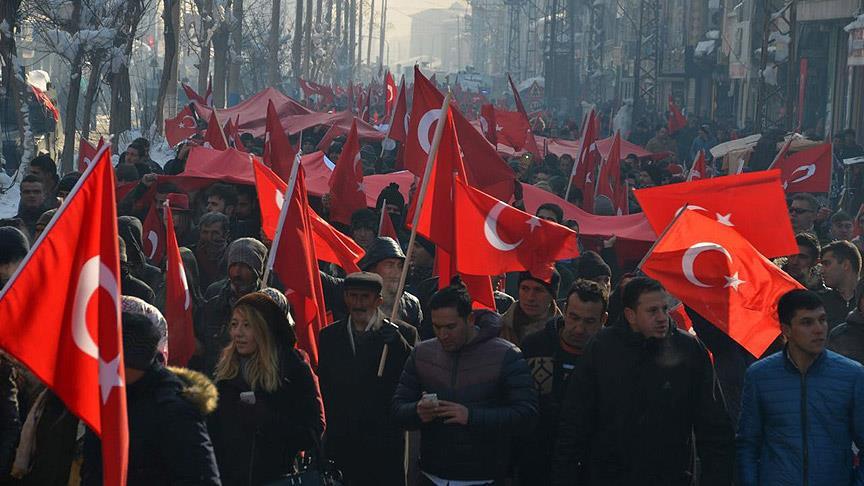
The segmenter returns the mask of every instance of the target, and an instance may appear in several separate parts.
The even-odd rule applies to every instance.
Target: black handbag
[[[343,486],[342,474],[336,467],[334,463],[327,458],[318,435],[310,429],[309,432],[313,442],[313,450],[308,452],[306,456],[296,461],[296,472],[285,475],[274,481],[266,483],[262,486]]]

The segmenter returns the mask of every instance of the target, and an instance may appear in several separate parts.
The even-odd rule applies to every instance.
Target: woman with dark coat
[[[285,310],[264,292],[254,292],[243,297],[235,304],[229,327],[231,341],[223,351],[216,368],[216,384],[219,394],[219,405],[209,424],[223,486],[254,486],[268,483],[294,471],[295,459],[300,451],[311,451],[324,432],[324,419],[320,391],[306,354],[295,348],[296,339]]]

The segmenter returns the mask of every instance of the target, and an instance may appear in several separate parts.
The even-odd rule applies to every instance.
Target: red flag
[[[382,204],[378,236],[381,237],[388,237],[398,242],[399,238],[388,212],[386,210],[386,199],[383,205]]]
[[[337,264],[349,273],[359,271],[357,264],[366,252],[350,238],[337,230],[315,213],[313,209],[309,207],[309,214],[312,226],[317,257],[321,260]],[[266,237],[272,241],[275,235],[287,185],[272,171],[256,159],[253,159],[256,189],[258,194],[260,211],[262,216],[262,229]]]
[[[830,191],[833,157],[830,143],[824,143],[780,158],[775,166],[781,170],[783,186],[787,193],[808,192],[825,193]]]
[[[670,112],[670,117],[667,122],[667,127],[670,134],[674,133],[681,129],[685,128],[687,124],[687,118],[683,116],[682,112],[675,102],[672,96],[670,94],[668,101],[668,108]]]
[[[0,321],[4,324],[0,337],[0,347],[24,365],[62,400],[65,406],[101,438],[103,460],[102,483],[108,486],[125,486],[128,454],[128,436],[125,383],[120,314],[120,278],[115,183],[109,151],[107,146],[96,161],[85,172],[0,294]]]
[[[397,87],[394,79],[392,75],[388,70],[385,75],[384,81],[386,92],[385,102],[385,106],[386,116],[389,117],[392,112],[397,96]]]
[[[669,314],[679,329],[689,332],[693,327],[692,321],[687,313],[684,305],[679,303],[679,304],[669,310]]]
[[[764,255],[774,257],[796,254],[798,250],[788,213],[785,197],[780,181],[780,171],[772,170],[700,180],[637,190],[635,194],[650,224],[659,235],[685,203],[691,209],[699,211],[736,230]]]
[[[352,124],[349,134],[329,181],[330,192],[332,197],[332,202],[330,206],[330,220],[349,225],[351,220],[351,215],[356,211],[367,207],[366,197],[363,184],[363,167],[360,156],[360,147],[355,119]]]
[[[566,227],[546,221],[512,207],[468,185],[457,176],[455,187],[454,219],[457,268],[460,272],[476,275],[496,275],[508,272],[528,270],[532,275],[547,281],[551,278],[555,261],[573,258],[579,256],[576,233]]]
[[[165,120],[165,137],[171,147],[175,146],[181,142],[198,133],[197,124],[193,113],[188,106],[184,106],[184,108],[173,118]]]
[[[627,188],[621,174],[620,162],[621,158],[621,141],[620,132],[616,131],[613,137],[612,145],[606,161],[602,165],[598,178],[597,191],[597,195],[602,195],[607,197],[611,202],[617,216],[629,214],[629,206]]]
[[[319,106],[327,106],[331,105],[335,97],[335,93],[330,87],[305,80],[298,77],[300,86],[303,92],[305,100],[309,100],[311,96],[319,96],[318,102]]]
[[[579,149],[571,173],[572,185],[582,190],[584,196],[586,181],[589,180],[588,174],[591,166],[596,165],[591,162],[597,155],[596,143],[599,136],[597,129],[596,114],[593,108],[592,108],[585,120],[579,145]],[[583,201],[588,204],[588,199],[586,196]]]
[[[457,274],[456,262],[453,256],[455,249],[455,234],[453,226],[454,202],[454,183],[453,174],[459,174],[464,176],[465,172],[453,118],[454,109],[450,106],[439,148],[426,189],[426,194],[417,225],[417,232],[436,244],[436,271],[439,276],[439,289],[449,285],[451,278]],[[487,277],[462,274],[462,279],[474,300],[489,308],[495,308],[494,295],[491,285],[491,280]],[[412,200],[408,213],[408,220],[413,220],[413,215],[416,209],[417,197]]]
[[[319,332],[327,323],[323,292],[318,267],[318,262],[309,213],[308,200],[303,171],[300,167],[283,223],[277,230],[276,239],[272,246],[270,260],[272,267],[284,285],[297,323],[295,329],[298,347],[306,351],[313,366],[317,366],[318,352],[317,341]]]
[[[205,93],[204,100],[204,105],[210,108],[213,104],[212,76],[208,76],[208,85]]]
[[[497,125],[496,110],[493,104],[483,104],[481,107],[481,111],[479,119],[482,131],[486,139],[493,145],[497,145]]]
[[[208,122],[208,126],[204,136],[204,146],[212,148],[216,150],[226,150],[228,146],[227,140],[216,115],[216,110],[212,110]]]
[[[31,85],[30,87],[36,98],[38,102],[43,105],[44,109],[51,113],[53,118],[55,122],[59,120],[59,111],[53,103],[51,99],[42,91],[34,86]]]
[[[264,163],[270,167],[278,176],[284,180],[288,179],[295,156],[297,152],[291,144],[283,129],[278,115],[272,100],[268,100],[264,153],[263,155]]]
[[[538,159],[541,157],[541,153],[536,143],[536,140],[532,131],[529,118],[517,89],[510,75],[508,73],[508,79],[514,98],[518,113],[521,115],[525,128],[525,132],[522,137],[523,142],[523,146]]]
[[[502,200],[508,200],[512,197],[515,175],[512,169],[505,163],[496,150],[474,126],[455,108],[451,112],[464,155],[468,183]],[[404,156],[404,167],[416,175],[422,176],[440,111],[444,98],[425,76],[415,66],[414,98]]]
[[[388,134],[388,138],[404,143],[407,138],[408,128],[408,116],[406,87],[404,77],[401,81],[395,107]]]
[[[786,157],[788,153],[792,142],[795,136],[791,136],[786,139],[783,145],[780,150],[774,158],[768,168],[769,169],[779,168],[777,166],[778,162]]]
[[[370,123],[371,109],[371,105],[372,91],[373,83],[370,83],[367,87],[367,91],[365,96],[364,103],[361,110],[361,117],[364,122]]]
[[[209,107],[210,103],[205,98],[200,96],[195,90],[185,83],[181,83],[182,88],[190,102],[194,102],[201,106]],[[208,91],[207,93],[209,97],[211,89],[211,85],[209,84],[212,80],[208,82]]]
[[[688,182],[693,181],[705,179],[707,174],[706,169],[706,161],[704,151],[700,150],[696,160],[694,161],[692,166],[688,174],[687,180]]]
[[[77,170],[82,173],[86,170],[86,169],[95,159],[100,150],[104,144],[104,140],[101,136],[99,142],[95,148],[89,141],[84,138],[80,138],[78,165]]]
[[[644,272],[664,284],[668,291],[724,332],[756,357],[760,357],[781,332],[777,318],[777,302],[781,295],[802,286],[764,257],[740,234],[733,229],[695,211],[686,210],[672,225],[658,242],[642,266]]]
[[[596,184],[597,166],[600,162],[600,157],[599,152],[595,151],[587,160],[582,191],[583,199],[582,210],[593,214],[594,210]]]
[[[142,225],[143,240],[144,251],[147,258],[157,265],[160,265],[166,253],[166,242],[165,227],[158,216],[157,203],[153,201]]]
[[[246,149],[240,138],[240,134],[236,124],[229,118],[225,125],[224,129],[224,133],[227,139],[228,145],[234,148],[239,151],[246,152]],[[238,122],[239,124],[239,117]]]
[[[167,200],[163,208],[166,231],[166,237],[167,259],[165,277],[166,292],[165,297],[165,317],[167,322],[169,339],[168,360],[169,365],[185,367],[195,351],[196,342],[195,340],[191,296],[185,270],[179,249],[173,225],[173,217]]]

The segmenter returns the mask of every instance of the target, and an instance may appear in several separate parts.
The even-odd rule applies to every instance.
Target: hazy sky
[[[420,11],[432,8],[446,8],[458,1],[463,4],[467,5],[466,0],[388,0],[388,24],[390,24],[390,28],[387,35],[389,39],[398,42],[400,38],[404,38],[406,44],[403,49],[402,55],[407,56],[407,39],[410,34],[410,15],[414,14]],[[395,62],[398,58],[396,52],[397,48],[394,44],[391,60]]]

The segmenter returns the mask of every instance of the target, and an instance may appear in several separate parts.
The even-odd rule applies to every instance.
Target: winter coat
[[[148,264],[143,249],[143,225],[139,219],[129,216],[120,216],[118,219],[118,230],[119,236],[123,238],[126,245],[128,266],[132,275],[144,282],[148,286],[155,291],[163,284],[164,280],[162,273],[158,267]]]
[[[742,403],[742,410],[737,433],[737,460],[740,486],[791,486],[804,484],[810,486],[864,485],[864,467],[853,470],[851,448],[853,440],[860,449],[864,444],[864,366],[831,351],[824,351],[803,375],[784,350],[754,363],[746,372]]]
[[[731,485],[734,449],[733,429],[726,411],[721,390],[706,349],[694,336],[670,326],[665,338],[647,338],[631,330],[625,322],[603,329],[590,341],[580,362],[572,374],[562,409],[553,467],[553,485],[690,486],[692,481],[692,437],[694,433],[702,468],[700,486]]]
[[[837,353],[864,365],[864,317],[860,310],[856,309],[848,315],[845,323],[841,324],[833,329],[830,333],[827,348]]]
[[[393,399],[392,409],[398,424],[405,429],[421,431],[420,470],[442,478],[453,480],[476,480],[501,479],[507,475],[512,461],[511,454],[513,434],[517,432],[529,433],[537,414],[537,399],[528,367],[519,349],[511,343],[497,337],[501,321],[496,313],[481,311],[476,314],[475,322],[478,332],[474,339],[455,352],[446,352],[436,338],[417,344],[406,364]],[[468,425],[444,424],[441,419],[423,424],[415,408],[424,392],[437,394],[438,399],[459,403],[469,408]]]
[[[204,486],[217,486],[221,484],[212,445],[204,417],[215,409],[217,400],[216,390],[212,383],[200,373],[180,368],[168,368],[155,364],[137,381],[126,386],[129,433],[129,454],[127,486],[187,485]],[[98,438],[91,434],[85,441],[84,462],[82,469],[82,486],[102,485],[101,451]]]
[[[239,394],[252,391],[240,374],[231,379],[218,381],[219,404],[209,423],[223,484],[227,486],[256,486],[277,480],[281,476],[292,472],[296,455],[303,450],[312,450],[314,446],[313,436],[319,439],[324,429],[323,415],[317,380],[305,354],[301,350],[289,349],[280,352],[280,387],[274,392],[254,391],[255,403],[249,404],[242,402]]]
[[[405,362],[417,340],[417,329],[405,323],[395,322],[402,339],[388,345],[388,353],[382,378],[377,376],[380,358],[385,345],[379,329],[353,335],[354,349],[351,344],[348,319],[333,323],[321,330],[319,338],[319,362],[318,371],[328,424],[326,438],[327,453],[350,483],[383,486],[404,484],[404,433],[394,424],[390,411],[390,404]],[[392,325],[385,318],[383,325]]]
[[[522,483],[540,486],[550,484],[551,478],[552,455],[557,434],[561,407],[566,391],[568,379],[582,357],[563,350],[560,343],[560,330],[563,325],[563,317],[557,317],[548,321],[544,330],[527,336],[522,342],[523,355],[529,366],[538,396],[539,410],[539,419],[536,431],[520,443],[519,474]]]
[[[344,300],[344,279],[331,276],[323,272],[318,272],[320,273],[324,296],[327,310],[331,312],[335,321],[346,319],[348,315]],[[413,295],[407,292],[403,292],[398,316],[398,320],[405,322],[416,328],[419,328],[423,319],[423,314],[421,309],[419,300]]]
[[[29,468],[20,480],[20,486],[67,486],[73,461],[79,451],[78,431],[79,419],[68,410],[60,399],[49,389],[44,389],[44,405],[38,420],[35,424],[32,439],[35,443],[30,455]],[[22,423],[27,417],[22,415]],[[23,445],[19,441],[19,448]],[[22,433],[22,441],[25,440]]]
[[[5,357],[0,357],[0,484],[4,483],[9,477],[21,429],[21,423],[19,419],[18,400],[18,389],[16,383],[16,377],[17,371],[10,360]]]
[[[834,289],[826,288],[824,291],[817,292],[824,305],[826,311],[829,328],[829,332],[845,321],[850,312],[856,309],[858,301],[854,299],[846,301],[840,293]]]

